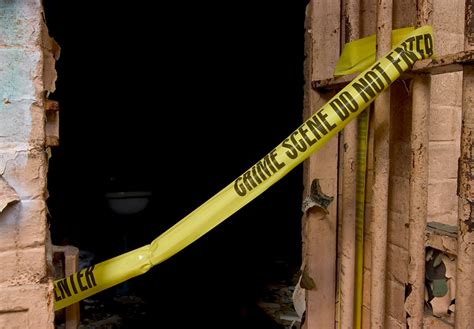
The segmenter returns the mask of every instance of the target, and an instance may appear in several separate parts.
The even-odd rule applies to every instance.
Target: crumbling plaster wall
[[[387,277],[386,324],[387,328],[404,328],[407,315],[403,306],[405,299],[405,285],[408,280],[408,269],[409,257],[408,250],[409,222],[410,174],[411,158],[410,149],[411,107],[410,100],[412,95],[406,87],[400,87],[402,82],[396,82],[392,88],[391,165],[391,171],[389,203],[389,228],[387,260]],[[457,180],[457,168],[460,151],[461,117],[462,72],[432,76],[431,89],[430,122],[428,210],[427,222],[438,222],[456,226],[458,213]],[[449,2],[442,0],[434,0],[433,5],[433,24],[435,36],[435,54],[439,56],[464,50],[464,1],[460,0]],[[366,261],[370,262],[369,256]]]
[[[40,0],[24,0],[20,1],[0,0],[0,172],[4,185],[11,188],[0,189],[0,198],[4,199],[6,190],[20,201],[7,204],[0,214],[0,328],[53,328],[53,308],[52,287],[48,272],[48,233],[46,214],[46,193],[47,153],[45,147],[45,91],[54,89],[55,74],[54,70],[53,41],[47,37],[47,32],[43,19],[42,5]]]
[[[387,328],[405,328],[406,314],[403,307],[405,299],[405,284],[408,280],[408,233],[410,166],[411,162],[410,147],[411,111],[409,87],[399,80],[392,87],[390,188],[389,205],[389,229],[387,259],[387,299],[386,304]],[[457,224],[457,197],[456,193],[461,117],[462,73],[432,76],[430,120],[430,151],[428,217],[427,222],[434,221],[452,225]],[[442,55],[463,50],[464,40],[464,1],[460,0],[450,1],[434,0],[433,21],[435,37],[435,55]],[[373,176],[373,157],[369,154],[367,187],[369,187],[367,199],[364,256],[364,281],[363,328],[370,328],[370,312],[371,224],[371,187]],[[416,25],[416,1],[394,1],[393,28]],[[362,0],[361,29],[363,36],[375,34],[375,1]]]
[[[399,80],[392,85],[391,92],[391,141],[390,148],[391,160],[390,165],[389,216],[388,221],[389,225],[387,255],[386,308],[386,328],[403,328],[406,320],[403,305],[405,296],[405,283],[408,279],[408,229],[407,225],[409,213],[410,152],[411,110],[411,103],[408,82]],[[371,232],[372,210],[373,156],[369,150],[368,163],[366,208],[364,242],[364,262],[363,328],[370,328],[370,292],[371,258]],[[393,14],[393,29],[416,25],[416,1],[412,0],[394,1]],[[376,1],[370,0],[363,0],[361,11],[361,28],[363,36],[371,35],[376,33],[375,19],[376,15]]]

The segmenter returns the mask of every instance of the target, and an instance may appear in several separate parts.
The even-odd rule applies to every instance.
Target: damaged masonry
[[[265,4],[192,2],[131,5],[74,5],[52,0],[0,1],[0,264],[0,328],[284,328],[295,329],[342,328],[440,328],[471,329],[474,322],[472,187],[473,29],[472,0],[380,0],[317,0],[276,2]],[[338,74],[337,67],[348,44],[371,44],[356,53],[368,53],[361,63],[349,62],[349,73]],[[403,34],[430,25],[434,29],[405,39]]]

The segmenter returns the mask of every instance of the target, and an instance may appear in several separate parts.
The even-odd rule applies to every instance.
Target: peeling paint
[[[326,195],[321,189],[319,182],[319,179],[313,179],[311,186],[310,195],[303,200],[302,205],[302,211],[305,212],[311,208],[316,207],[323,210],[327,215],[328,211],[327,209],[331,202],[333,201],[334,197]]]
[[[8,184],[4,178],[0,176],[0,213],[9,205],[16,202],[20,201],[20,199],[18,195],[14,189]]]

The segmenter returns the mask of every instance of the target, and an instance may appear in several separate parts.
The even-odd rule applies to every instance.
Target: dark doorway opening
[[[46,18],[50,33],[62,47],[61,57],[57,64],[58,75],[57,90],[51,97],[60,103],[60,146],[54,150],[50,161],[49,184],[52,239],[54,244],[72,244],[92,255],[94,264],[124,252],[123,233],[127,233],[127,248],[132,249],[148,243],[215,194],[277,145],[302,122],[304,14],[306,0],[224,2],[220,1],[167,1],[150,3],[124,4],[108,1],[74,4],[56,0],[44,0]],[[266,192],[198,241],[143,276],[130,280],[127,291],[141,299],[135,315],[122,316],[121,327],[142,328],[176,328],[201,327],[212,328],[281,328],[256,305],[264,296],[269,283],[286,280],[290,286],[301,262],[300,210],[302,190],[302,167],[299,166]],[[106,192],[125,191],[152,191],[150,202],[144,211],[119,224],[107,205]],[[107,308],[118,292],[113,288],[90,298]],[[82,313],[87,315],[92,304],[82,303]],[[127,305],[121,312],[129,312],[134,306]],[[106,309],[110,314],[118,309]]]

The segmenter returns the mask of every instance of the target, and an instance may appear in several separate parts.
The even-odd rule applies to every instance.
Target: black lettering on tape
[[[257,175],[256,166],[255,164],[251,169],[252,173],[252,175],[256,181],[258,185],[262,183],[262,181],[258,174]]]
[[[85,275],[88,287],[91,288],[98,285],[96,283],[93,271],[94,269],[94,265],[93,265],[89,267],[85,270]]]
[[[424,45],[426,53],[428,56],[432,56],[433,54],[433,40],[431,34],[424,34]]]
[[[76,279],[78,283],[79,289],[82,291],[84,291],[88,289],[88,287],[84,285],[82,281],[81,280],[81,279],[84,275],[83,271],[81,271],[76,273]]]
[[[74,280],[74,275],[70,275],[69,277],[69,281],[71,285],[72,289],[74,293],[75,294],[79,293],[78,292],[75,285]]]
[[[279,170],[283,168],[285,165],[285,163],[279,163],[276,158],[277,155],[276,150],[277,149],[273,149],[270,153],[270,158],[272,162],[277,169],[274,173]]]
[[[376,96],[375,92],[370,85],[364,78],[360,78],[357,82],[353,82],[352,86],[356,89],[357,92],[361,95],[365,102],[369,102],[370,100],[368,96],[372,98]]]
[[[55,301],[59,301],[63,299],[64,298],[59,295],[58,294],[58,289],[59,291],[57,284],[54,284],[54,293]]]
[[[321,139],[321,135],[319,134],[326,135],[328,132],[321,122],[315,114],[306,122],[312,133],[318,140]]]
[[[391,55],[395,53],[392,50],[390,53],[386,55],[386,59],[388,59],[397,70],[400,73],[398,74],[402,74],[404,71],[399,64],[402,61],[396,56],[395,58]]]
[[[266,167],[271,169],[272,173],[275,173],[277,171],[272,163],[270,159],[270,156],[267,154],[264,158],[263,160],[265,164]]]
[[[265,180],[268,179],[266,178],[271,176],[271,173],[267,167],[265,162],[260,160],[257,164],[256,167],[257,167],[257,171],[261,179]]]
[[[304,139],[308,146],[312,146],[315,142],[316,144],[317,139],[311,139],[308,135],[307,133],[309,132],[308,129],[307,130],[304,126],[306,125],[303,125],[299,127],[298,130],[300,134]]]
[[[377,70],[377,72],[383,76],[387,84],[390,84],[392,82],[390,78],[386,72],[379,66],[382,64],[378,63],[372,67],[371,70]]]
[[[402,60],[407,64],[409,70],[411,68],[416,61],[418,60],[418,58],[414,52],[408,52],[403,49],[399,47],[396,47],[394,50],[399,53]]]
[[[345,91],[344,91],[340,94],[339,98],[343,101],[344,106],[351,112],[354,113],[358,111],[359,106],[358,104],[349,92]]]
[[[248,190],[250,191],[251,190],[258,185],[254,182],[254,181],[251,175],[251,171],[248,171],[244,173],[243,178],[243,182]]]
[[[236,193],[240,196],[246,196],[247,192],[251,191],[273,174],[286,165],[284,162],[279,162],[276,157],[277,157],[276,149],[274,149],[249,170],[239,177],[234,181],[234,189]],[[93,279],[93,276],[90,278]]]
[[[242,177],[239,177],[235,180],[234,185],[234,189],[239,196],[245,196],[247,192],[244,186],[241,182],[242,181]]]
[[[283,147],[289,150],[284,153],[291,159],[296,159],[298,155],[298,152],[290,142],[288,138],[283,141],[282,146]]]
[[[324,112],[326,109],[327,108],[323,107],[315,114],[325,126],[326,127],[328,131],[332,131],[337,126],[336,124],[332,124],[327,121],[328,114]]]
[[[290,139],[296,149],[300,152],[304,152],[307,148],[306,144],[300,139],[301,140],[296,140],[295,136],[299,133],[298,132],[297,130],[290,135]]]
[[[342,102],[339,98],[335,98],[337,99],[332,100],[329,104],[333,109],[336,114],[338,115],[341,120],[344,120],[348,118],[349,117],[349,113]]]
[[[416,50],[423,58],[424,56],[424,51],[421,46],[420,43],[424,38],[423,39],[423,35],[417,35],[415,39],[416,39]]]
[[[372,71],[368,70],[364,76],[369,83],[375,91],[379,93],[382,92],[385,87],[382,81],[374,71]]]
[[[415,37],[410,37],[409,39],[405,40],[402,44],[405,50],[407,50],[406,45],[408,42],[409,46],[409,50],[412,51],[414,50],[414,45]]]
[[[72,294],[67,283],[67,278],[57,281],[57,286],[61,294],[62,299],[66,298],[67,297],[71,297],[72,295]]]

